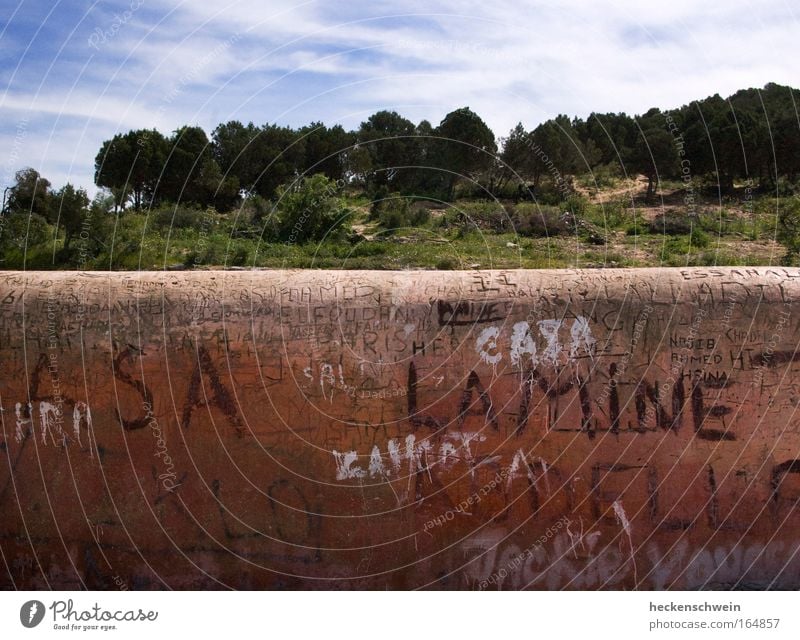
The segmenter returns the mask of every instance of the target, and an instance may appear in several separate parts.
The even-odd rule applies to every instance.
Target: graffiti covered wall
[[[800,571],[800,422],[795,412],[800,400],[800,270],[779,268],[695,268],[564,271],[397,272],[307,271],[80,273],[0,273],[0,417],[0,551],[0,584],[5,588],[356,588],[537,589],[798,588]]]

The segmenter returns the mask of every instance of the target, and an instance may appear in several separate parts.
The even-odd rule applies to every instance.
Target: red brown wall
[[[384,272],[348,271],[139,273],[0,273],[0,417],[0,585],[6,588],[352,588],[544,589],[800,587],[800,476],[798,310],[800,270],[778,268],[566,271]]]

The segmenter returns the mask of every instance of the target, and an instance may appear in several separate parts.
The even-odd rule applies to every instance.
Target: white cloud
[[[187,2],[177,6],[164,0],[152,0],[96,52],[78,37],[71,40],[47,77],[16,74],[0,104],[0,117],[11,123],[26,115],[42,129],[31,131],[31,139],[49,140],[49,145],[31,144],[17,159],[54,176],[74,161],[73,179],[89,187],[93,157],[102,140],[125,128],[156,126],[167,133],[184,122],[208,127],[230,118],[297,125],[315,119],[355,126],[377,108],[395,109],[415,120],[425,118],[437,123],[448,111],[468,104],[502,137],[520,119],[529,127],[560,112],[584,116],[593,111],[643,112],[651,106],[672,107],[714,93],[729,94],[741,88],[775,82],[797,85],[794,58],[796,21],[789,5],[764,6],[742,0],[697,3],[691,0],[643,4],[637,0],[547,2],[426,0],[337,3],[245,0],[226,4]],[[0,130],[0,143],[14,137],[12,124]],[[107,11],[86,22],[108,21],[113,12]],[[76,83],[77,70],[92,55],[91,63]],[[36,56],[34,46],[24,56]],[[64,23],[65,34],[75,25]]]

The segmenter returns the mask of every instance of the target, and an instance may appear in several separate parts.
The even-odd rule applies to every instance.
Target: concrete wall
[[[800,399],[798,336],[800,270],[779,268],[570,271],[382,272],[0,273],[0,398],[2,425],[0,440],[0,585],[6,588],[343,588],[590,589],[601,588],[800,587],[800,424],[795,413]]]

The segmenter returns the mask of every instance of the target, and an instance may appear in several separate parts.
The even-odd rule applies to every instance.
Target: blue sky
[[[593,2],[564,2],[440,0],[323,2],[274,0],[164,2],[160,0],[78,1],[2,0],[0,19],[0,184],[9,185],[17,168],[34,166],[57,187],[68,181],[93,191],[93,161],[102,141],[130,128],[155,127],[166,134],[183,124],[198,124],[210,132],[216,124],[233,119],[298,126],[316,120],[352,128],[378,109],[394,109],[415,121],[426,118],[436,125],[447,112],[465,105],[478,112],[500,137],[521,120],[528,128],[559,113],[586,116],[592,111],[642,113],[652,106],[673,107],[717,92],[725,96],[742,87],[760,87],[769,82],[800,86],[796,49],[799,9],[788,2],[697,2],[693,0]]]

